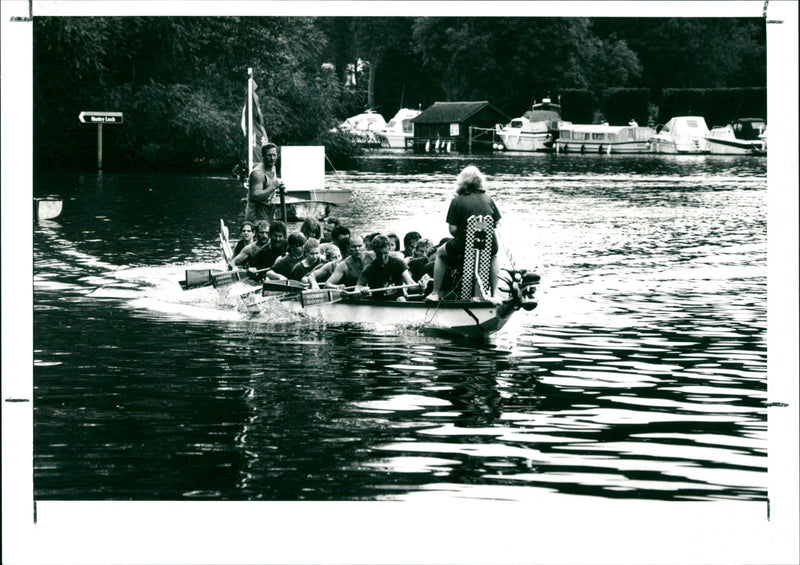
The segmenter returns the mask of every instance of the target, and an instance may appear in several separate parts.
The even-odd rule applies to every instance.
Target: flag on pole
[[[253,145],[250,149],[252,153],[253,161],[254,166],[262,161],[261,151],[261,147],[268,142],[268,138],[265,127],[263,116],[256,91],[257,85],[253,79],[249,78],[252,84],[252,122],[253,132],[252,141]],[[242,118],[241,125],[244,136],[248,138],[247,123],[248,125],[247,114],[248,105],[245,103],[242,114]]]

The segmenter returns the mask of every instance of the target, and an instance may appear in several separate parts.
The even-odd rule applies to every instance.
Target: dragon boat
[[[520,310],[531,311],[538,307],[534,297],[540,278],[539,274],[523,269],[504,269],[497,298],[488,296],[491,257],[487,250],[491,249],[491,217],[474,216],[468,223],[467,242],[463,265],[452,279],[451,288],[437,301],[426,300],[424,294],[408,294],[403,301],[388,300],[379,296],[387,291],[406,289],[421,290],[417,284],[386,287],[378,289],[361,288],[347,289],[310,289],[305,284],[292,280],[268,281],[256,285],[249,280],[245,271],[186,270],[186,280],[180,282],[184,290],[205,286],[212,286],[239,297],[242,309],[254,314],[270,309],[278,308],[335,324],[353,323],[370,325],[380,323],[437,330],[444,333],[466,336],[485,336],[496,332],[505,326],[514,313]],[[230,261],[231,253],[227,228],[221,220],[220,243],[225,262]],[[229,285],[240,282],[244,287],[233,291]]]

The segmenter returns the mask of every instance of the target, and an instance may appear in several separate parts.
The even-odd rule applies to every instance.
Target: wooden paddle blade
[[[307,289],[308,287],[303,282],[287,279],[281,280],[271,280],[263,282],[262,291],[262,295],[265,295],[270,292],[290,292],[294,291],[299,292]]]
[[[212,283],[215,288],[228,285],[241,280],[247,275],[242,273],[244,271],[225,271],[227,272],[218,273],[211,276]]]
[[[333,303],[341,300],[348,294],[344,291],[335,289],[321,289],[317,290],[305,290],[300,293],[301,303],[303,307],[311,306],[326,303]]]
[[[211,269],[196,269],[194,270],[185,270],[185,280],[180,282],[181,287],[186,290],[212,285],[211,274]]]

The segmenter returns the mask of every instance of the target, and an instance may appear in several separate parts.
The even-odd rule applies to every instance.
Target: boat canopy
[[[671,133],[675,136],[681,136],[704,135],[709,131],[704,118],[700,116],[684,116],[680,117],[674,117],[668,121],[661,131],[663,133]]]
[[[757,140],[766,130],[766,121],[760,118],[741,118],[730,123],[736,138],[746,140]]]

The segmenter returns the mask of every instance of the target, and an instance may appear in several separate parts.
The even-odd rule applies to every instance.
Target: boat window
[[[520,120],[512,120],[510,127],[515,128],[522,128],[523,126],[523,122]]]
[[[595,140],[603,140],[604,138],[604,134],[602,133],[593,133],[592,135],[592,139]]]
[[[412,124],[409,118],[402,121],[402,128],[403,132],[409,133],[413,131],[412,128]]]
[[[699,128],[697,120],[687,120],[686,123],[688,127],[693,128]]]
[[[559,137],[565,139],[571,139],[572,137],[572,132],[569,130],[561,130],[559,133]]]

